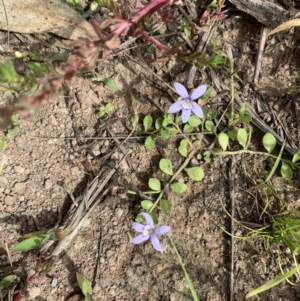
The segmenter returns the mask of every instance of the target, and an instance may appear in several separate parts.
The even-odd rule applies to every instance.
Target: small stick
[[[232,172],[233,169],[235,165],[235,159],[233,156],[231,163],[231,165],[229,169],[228,177],[229,189],[229,193],[231,204],[231,246],[230,267],[230,286],[229,290],[230,296],[229,301],[233,301],[234,280],[234,249],[235,245],[234,234],[234,225],[235,205],[234,182],[234,178]]]
[[[269,27],[263,26],[262,26],[260,39],[259,44],[257,57],[255,69],[254,78],[254,83],[257,84],[262,63],[262,57],[263,53],[266,43],[269,31],[270,31]]]

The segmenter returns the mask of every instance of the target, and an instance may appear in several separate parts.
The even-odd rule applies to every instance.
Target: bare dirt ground
[[[136,42],[135,48],[98,62],[96,70],[99,75],[114,79],[119,89],[115,93],[103,84],[91,82],[91,74],[79,74],[69,88],[54,96],[30,118],[20,117],[21,131],[9,141],[7,150],[0,152],[0,165],[4,167],[0,180],[0,219],[1,241],[10,248],[18,242],[19,237],[25,233],[62,226],[68,217],[68,211],[72,204],[70,193],[76,198],[83,194],[88,184],[100,173],[100,182],[105,180],[107,174],[126,152],[129,156],[121,164],[109,193],[95,210],[65,252],[64,256],[56,262],[50,276],[29,284],[26,300],[67,300],[74,293],[80,292],[76,280],[76,272],[82,273],[93,285],[93,300],[140,301],[193,300],[174,251],[167,237],[161,239],[163,254],[155,252],[150,244],[132,245],[131,240],[135,234],[131,227],[131,223],[140,211],[140,198],[128,195],[126,181],[133,184],[141,190],[145,190],[150,177],[165,178],[158,168],[159,158],[164,157],[179,163],[182,158],[177,154],[175,146],[170,149],[158,147],[146,151],[142,139],[129,139],[119,149],[112,136],[127,136],[131,128],[129,121],[131,114],[136,113],[143,116],[149,113],[158,115],[165,113],[172,102],[165,83],[172,85],[173,81],[184,82],[189,66],[167,59],[150,63],[142,43]],[[215,301],[229,300],[231,239],[220,227],[230,231],[230,219],[221,207],[221,201],[229,211],[231,207],[230,192],[232,188],[230,182],[233,178],[238,220],[256,223],[259,217],[255,187],[251,179],[256,177],[254,170],[266,172],[267,164],[263,158],[245,155],[236,157],[215,157],[210,164],[200,161],[206,177],[200,182],[189,182],[189,190],[182,196],[169,193],[174,208],[170,214],[160,213],[160,223],[172,226],[172,235],[192,280],[200,300]],[[292,141],[299,148],[299,129],[297,104],[299,100],[299,45],[292,36],[282,35],[270,37],[263,61],[262,76],[280,82],[286,89],[296,85],[298,90],[293,97],[269,96],[250,86],[245,89],[248,77],[253,74],[257,47],[260,35],[260,25],[253,19],[233,11],[226,19],[218,22],[215,36],[219,38],[218,46],[225,52],[228,44],[232,46],[237,72],[245,82],[236,84],[237,96],[255,107],[254,94],[269,106],[276,101],[287,102],[275,112],[282,123],[276,126],[287,130]],[[277,262],[278,254],[276,250],[264,250],[261,241],[235,239],[233,300],[244,300],[247,293],[268,280],[280,274]],[[11,253],[13,268],[9,267],[3,248],[0,259],[1,270],[8,274],[11,269],[18,277],[16,289],[20,287],[21,280],[34,272],[39,252]],[[299,300],[299,279],[294,277],[295,286],[284,283],[260,295],[252,300]],[[6,44],[6,32],[0,32],[1,50],[0,56],[1,62],[13,56],[15,50],[37,50],[38,42],[21,42],[16,35],[12,35],[10,45]],[[290,208],[299,208],[299,178],[296,174],[293,181],[285,182],[277,175],[273,181],[278,185],[288,184],[292,189],[281,191]],[[110,102],[115,106],[115,112],[105,127],[101,128],[96,112],[99,107]],[[195,87],[201,84],[213,85],[208,69],[205,73],[198,73],[194,82]],[[223,87],[229,90],[229,76],[224,67],[215,71]],[[220,109],[228,104],[230,98],[226,95],[205,105]],[[282,267],[289,270],[293,265],[287,249],[281,249]],[[1,107],[10,101],[14,95],[7,92],[0,94]],[[256,129],[252,145],[260,145],[262,133]],[[243,232],[237,227],[236,236]]]

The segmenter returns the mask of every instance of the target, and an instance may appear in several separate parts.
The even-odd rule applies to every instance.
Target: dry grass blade
[[[300,26],[300,19],[294,19],[289,21],[288,21],[284,23],[272,30],[269,34],[269,35],[273,35],[274,34],[291,28],[292,27],[296,27]]]

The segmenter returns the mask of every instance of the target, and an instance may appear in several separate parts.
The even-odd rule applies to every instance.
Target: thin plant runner
[[[162,253],[162,249],[159,240],[156,235],[159,235],[164,234],[170,231],[170,227],[165,225],[155,228],[155,226],[152,218],[150,214],[143,212],[142,214],[146,222],[146,224],[145,225],[137,222],[133,222],[132,225],[133,229],[140,233],[141,233],[132,240],[132,243],[137,244],[139,244],[146,241],[150,238],[152,245],[154,249]]]
[[[189,96],[189,94],[187,90],[181,83],[175,82],[174,87],[176,91],[183,99],[178,101],[171,105],[168,111],[168,113],[176,113],[180,111],[182,111],[182,122],[184,123],[188,122],[192,112],[197,116],[200,118],[204,117],[203,111],[202,109],[195,100],[203,96],[207,89],[207,85],[201,85],[196,88]]]

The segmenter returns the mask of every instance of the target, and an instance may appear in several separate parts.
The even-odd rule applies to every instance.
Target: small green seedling
[[[85,297],[85,301],[91,301],[93,300],[92,295],[92,288],[91,284],[82,274],[78,273],[76,273],[77,282],[82,292]]]

